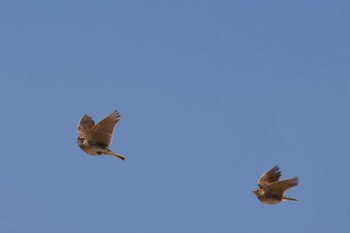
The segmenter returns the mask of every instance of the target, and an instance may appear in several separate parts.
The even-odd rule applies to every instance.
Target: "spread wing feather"
[[[265,187],[271,183],[278,181],[281,176],[281,171],[280,173],[279,168],[276,164],[276,166],[265,172],[260,178],[258,182],[258,186],[261,188]]]
[[[95,124],[91,117],[85,114],[81,119],[78,125],[78,129],[79,137],[82,138],[87,138],[90,130]]]
[[[288,189],[297,185],[298,185],[298,177],[294,177],[294,178],[287,179],[279,181],[272,183],[267,187],[270,191],[272,195],[275,195],[280,197],[281,199],[283,196],[284,192]]]
[[[115,126],[120,119],[120,113],[116,111],[114,111],[109,115],[102,120],[91,128],[89,134],[89,141],[90,141],[102,146],[107,147],[109,146],[112,140]]]

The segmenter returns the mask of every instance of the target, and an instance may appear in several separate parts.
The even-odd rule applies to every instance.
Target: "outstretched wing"
[[[265,172],[260,178],[258,182],[258,186],[261,188],[265,187],[269,184],[278,181],[281,176],[281,171],[280,173],[279,168],[276,164],[276,166]]]
[[[78,125],[78,129],[79,137],[82,138],[88,138],[88,134],[90,130],[95,124],[91,117],[85,114],[81,119]]]
[[[93,141],[95,143],[102,146],[107,147],[109,146],[112,140],[115,126],[120,119],[120,113],[116,111],[115,111],[109,115],[91,128],[89,135],[89,141]]]
[[[297,185],[298,185],[298,177],[294,177],[294,178],[287,179],[275,182],[268,185],[268,189],[269,189],[272,195],[277,196],[281,198],[283,197],[283,193],[288,189]]]

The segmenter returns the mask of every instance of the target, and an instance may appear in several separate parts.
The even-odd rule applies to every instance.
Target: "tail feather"
[[[122,160],[126,160],[125,159],[124,157],[120,155],[115,153],[115,152],[109,150],[108,154],[113,156]]]
[[[283,197],[283,201],[284,200],[297,201],[299,200],[293,199],[295,198]]]

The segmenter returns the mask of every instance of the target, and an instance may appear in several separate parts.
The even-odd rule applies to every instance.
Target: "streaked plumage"
[[[260,201],[266,204],[275,204],[286,200],[297,201],[296,199],[291,198],[284,196],[284,192],[288,189],[297,185],[298,185],[298,177],[283,180],[279,180],[281,173],[278,166],[275,166],[263,174],[260,178],[258,183],[259,188],[252,191],[257,197]]]
[[[114,111],[109,115],[95,125],[95,124],[91,117],[85,114],[81,119],[78,125],[78,129],[79,135],[77,139],[77,143],[82,150],[91,155],[111,155],[123,160],[126,159],[112,151],[108,148],[111,143],[113,137],[115,125],[116,125],[120,118],[120,112]]]

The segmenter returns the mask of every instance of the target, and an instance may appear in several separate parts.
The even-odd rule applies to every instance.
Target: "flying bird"
[[[298,201],[295,199],[284,196],[284,192],[288,189],[297,185],[298,185],[298,177],[282,180],[278,180],[281,176],[281,172],[277,165],[264,173],[260,178],[258,182],[259,188],[253,190],[253,194],[255,194],[260,201],[266,204],[276,204],[280,202],[288,200],[293,201]]]
[[[108,148],[111,143],[113,136],[115,126],[120,119],[120,112],[114,111],[109,115],[99,122],[100,123],[95,124],[91,117],[85,114],[81,119],[78,125],[78,129],[79,135],[77,139],[77,142],[80,148],[88,154],[96,156],[101,155],[111,155],[122,160],[126,159],[120,155],[119,155],[112,151]]]

